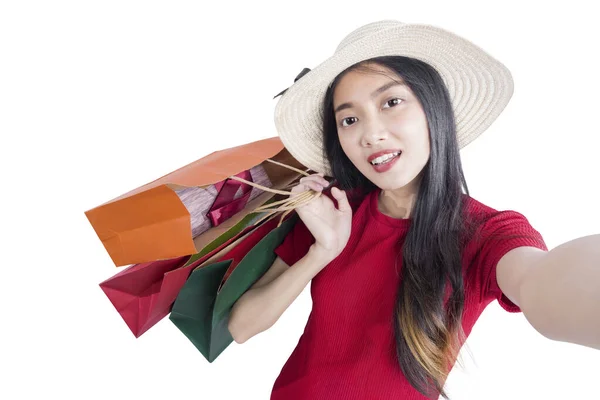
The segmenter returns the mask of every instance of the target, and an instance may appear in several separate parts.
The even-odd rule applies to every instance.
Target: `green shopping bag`
[[[277,257],[274,251],[282,242],[298,219],[298,215],[294,212],[277,228],[278,218],[272,218],[238,241],[234,246],[217,260],[209,261],[208,265],[202,265],[192,272],[178,296],[174,304],[169,318],[211,364],[234,340],[228,329],[229,315],[234,304],[268,269]]]

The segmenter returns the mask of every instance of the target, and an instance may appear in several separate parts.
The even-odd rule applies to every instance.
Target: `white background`
[[[589,1],[535,2],[315,1],[264,3],[256,1],[192,2],[122,1],[5,1],[0,8],[0,114],[2,194],[1,354],[0,397],[4,399],[56,398],[125,399],[267,399],[275,379],[301,335],[312,305],[308,287],[272,328],[241,345],[234,343],[211,365],[167,318],[138,339],[134,338],[97,284],[118,272],[85,217],[83,212],[174,170],[213,151],[276,135],[273,119],[274,95],[291,84],[302,67],[314,68],[330,55],[344,35],[363,24],[385,18],[439,25],[471,40],[510,67],[515,81],[515,94],[506,109],[484,135],[461,152],[471,196],[496,209],[514,209],[524,214],[543,235],[550,249],[574,238],[600,232],[598,174],[600,170],[598,114],[600,92],[597,13]],[[494,303],[482,314],[467,343],[475,362],[463,351],[468,371],[452,370],[447,387],[454,399],[598,399],[599,351],[572,344],[553,342],[538,334],[521,314],[509,314]]]

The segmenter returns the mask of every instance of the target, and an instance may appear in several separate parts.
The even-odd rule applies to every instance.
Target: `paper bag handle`
[[[296,208],[305,205],[317,197],[321,196],[322,192],[317,192],[310,189],[304,192],[299,193],[292,197],[292,193],[290,191],[286,191],[269,188],[246,180],[237,176],[232,176],[227,179],[233,179],[258,188],[262,190],[271,192],[276,194],[280,194],[289,196],[288,198],[280,201],[274,202],[255,208],[252,213],[256,213],[262,211],[268,211],[267,215],[266,215],[252,225],[257,225],[265,219],[280,212],[283,212],[277,227],[281,225],[285,217]],[[305,176],[309,176],[309,173],[290,166],[270,159],[264,160],[299,173]],[[330,188],[336,181],[334,178],[327,187],[322,190],[324,191]],[[272,207],[280,205],[277,209]]]

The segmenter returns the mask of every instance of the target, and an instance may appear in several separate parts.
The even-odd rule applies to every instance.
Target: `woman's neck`
[[[385,190],[381,190],[378,199],[378,209],[384,214],[397,219],[407,219],[411,217],[418,193],[421,180],[421,176],[417,176],[412,182],[405,186],[397,189]]]

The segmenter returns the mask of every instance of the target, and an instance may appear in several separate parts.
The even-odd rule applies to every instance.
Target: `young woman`
[[[469,196],[458,151],[482,133],[504,109],[512,94],[512,76],[504,66],[475,45],[451,33],[435,27],[381,20],[353,31],[340,44],[334,55],[312,71],[305,69],[277,103],[275,119],[280,138],[293,156],[317,173],[302,179],[292,192],[317,191],[323,194],[297,210],[300,220],[276,252],[278,257],[272,267],[233,307],[229,328],[238,344],[271,327],[311,280],[313,308],[303,335],[275,383],[271,399],[418,399],[447,397],[443,385],[466,338],[485,307],[495,299],[507,312],[523,312],[536,330],[550,338],[600,348],[600,235],[581,238],[548,251],[541,235],[516,211],[496,211]],[[336,180],[330,191],[327,176]]]

